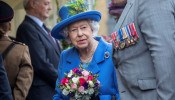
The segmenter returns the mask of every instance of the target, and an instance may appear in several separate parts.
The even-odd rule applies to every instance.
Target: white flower
[[[72,79],[73,83],[77,83],[79,81],[79,77],[73,77]]]
[[[83,91],[84,94],[87,94],[88,92],[88,90]]]
[[[75,97],[76,98],[80,98],[81,96],[82,95],[78,95],[76,92]]]
[[[94,89],[92,88],[91,89],[90,88],[88,92],[90,95],[94,93]]]
[[[92,81],[88,81],[88,82],[90,86],[90,87],[94,87],[94,85]]]
[[[65,88],[62,92],[64,95],[68,95],[69,94],[69,90],[68,92]]]
[[[68,76],[70,79],[73,74],[73,71],[71,70],[68,74]]]

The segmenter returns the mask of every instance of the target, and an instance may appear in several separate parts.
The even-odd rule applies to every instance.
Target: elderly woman
[[[58,78],[56,84],[56,92],[53,98],[53,100],[69,100],[69,97],[62,94],[62,93],[57,86],[59,85],[58,82],[61,83],[61,80],[65,77],[64,73],[68,73],[71,70],[79,66],[80,64],[89,71],[92,71],[92,73],[101,75],[97,78],[99,80],[101,85],[102,85],[99,90],[99,94],[98,97],[102,100],[109,100],[113,99],[115,100],[119,100],[119,96],[118,91],[117,82],[115,69],[112,61],[111,54],[112,47],[111,44],[105,42],[99,37],[94,37],[97,33],[99,29],[99,25],[98,22],[100,21],[101,17],[101,13],[97,11],[87,11],[87,2],[84,2],[81,4],[80,0],[76,0],[78,1],[71,2],[67,4],[60,9],[59,14],[62,20],[62,21],[55,26],[52,30],[51,32],[52,36],[53,36],[58,39],[69,39],[73,45],[74,47],[71,48],[63,51],[61,55],[60,62],[59,61]],[[71,5],[76,5],[74,6],[80,9],[72,8],[75,7]]]

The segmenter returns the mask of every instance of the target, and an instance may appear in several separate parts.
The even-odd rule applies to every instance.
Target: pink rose
[[[61,84],[65,86],[66,86],[65,83],[69,84],[67,83],[69,83],[69,79],[68,78],[64,78],[61,80]]]
[[[84,91],[84,87],[82,86],[81,85],[78,89],[79,92],[83,92]]]
[[[83,71],[82,72],[82,73],[85,77],[89,75],[89,72],[85,70]]]
[[[87,81],[83,78],[79,78],[80,85],[83,86],[83,84]]]
[[[72,71],[75,73],[78,69],[79,70],[78,68],[74,68]]]
[[[92,76],[88,76],[87,82],[88,81],[92,81],[93,79],[93,77]]]
[[[72,84],[71,85],[72,89],[77,89],[77,85],[74,83]]]
[[[82,77],[86,80],[88,79],[88,76],[86,76]]]

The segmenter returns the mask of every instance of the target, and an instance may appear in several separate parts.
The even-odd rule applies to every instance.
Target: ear
[[[30,0],[29,3],[31,7],[31,8],[35,8],[35,4],[34,0]]]

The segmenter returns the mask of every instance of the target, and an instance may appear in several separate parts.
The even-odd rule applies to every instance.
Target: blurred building
[[[92,10],[94,9],[101,12],[102,14],[102,18],[100,22],[100,28],[98,36],[99,34],[99,36],[103,35],[107,35],[113,32],[114,24],[115,21],[112,20],[114,20],[113,17],[108,14],[108,2],[110,2],[110,0],[85,0],[87,1],[91,4],[89,6],[90,10]],[[12,30],[9,34],[10,36],[15,38],[17,29],[20,24],[23,20],[25,16],[26,13],[23,7],[23,0],[1,0],[7,3],[13,8],[15,13],[14,17],[12,21]],[[52,10],[50,12],[50,16],[45,22],[45,23],[50,29],[54,28],[52,27],[57,24],[58,15],[58,10],[61,6],[65,4],[69,1],[74,1],[72,0],[51,0]]]

